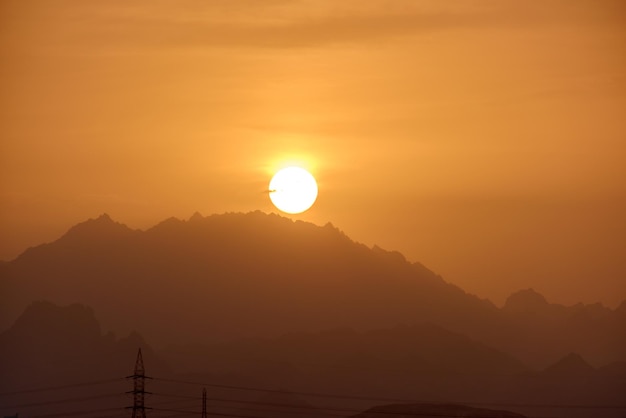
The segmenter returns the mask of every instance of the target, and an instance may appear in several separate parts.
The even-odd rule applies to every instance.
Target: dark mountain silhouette
[[[468,295],[418,264],[408,263],[401,255],[356,244],[330,224],[323,227],[256,212],[247,214],[228,214],[182,221],[171,218],[144,232],[134,231],[113,221],[106,215],[75,226],[57,241],[30,249],[3,268],[1,277],[8,313],[2,317],[11,320],[33,299],[48,299],[65,303],[79,301],[89,304],[102,313],[103,321],[116,329],[130,326],[143,330],[152,340],[164,343],[180,338],[212,339],[322,329],[340,326],[377,327],[430,318],[451,326],[471,329],[486,321],[497,321],[497,308],[490,303]]]
[[[544,374],[551,376],[589,376],[594,374],[597,371],[590,365],[579,355],[575,353],[570,353],[544,370]]]
[[[617,362],[613,362],[598,368],[597,373],[603,376],[615,378],[620,379],[624,382],[626,382],[626,362],[621,361]]]
[[[0,335],[0,373],[3,377],[0,383],[0,391],[15,390],[25,387],[34,387],[54,383],[55,385],[130,375],[138,347],[142,347],[145,357],[153,369],[163,373],[169,369],[165,363],[157,359],[152,350],[138,333],[132,333],[118,340],[113,333],[102,334],[101,329],[92,309],[78,304],[60,307],[48,302],[35,302],[29,306],[10,328]]]
[[[428,418],[453,417],[503,418],[523,418],[526,416],[511,412],[500,410],[494,410],[483,408],[477,408],[460,405],[432,404],[391,404],[393,405],[376,406],[362,413],[352,416],[356,418],[413,418],[417,416]]]
[[[521,314],[536,314],[545,313],[551,307],[546,299],[532,288],[521,290],[511,295],[506,301],[503,310],[507,312]]]
[[[520,357],[532,364],[547,366],[550,358],[558,358],[573,350],[600,365],[613,361],[623,360],[626,355],[626,317],[624,303],[614,311],[598,303],[585,305],[581,303],[571,306],[550,303],[541,295],[532,289],[517,291],[508,298],[501,312],[515,332],[510,335],[509,344],[523,348],[524,352],[512,350]]]
[[[357,375],[368,378],[384,379],[388,382],[411,380],[414,376],[435,375],[495,375],[502,376],[523,374],[529,371],[522,363],[510,356],[463,336],[429,324],[416,325],[359,332],[348,329],[339,329],[315,333],[292,333],[270,339],[246,339],[206,346],[198,345],[174,346],[162,353],[171,365],[182,371],[198,371],[241,372],[241,368],[261,374],[268,369],[290,371],[309,371],[321,375],[337,375],[339,371],[352,377]]]
[[[331,224],[322,227],[269,214],[255,212],[246,214],[228,214],[203,217],[197,213],[187,221],[171,218],[145,231],[133,230],[112,220],[106,215],[76,225],[57,241],[29,249],[13,261],[0,265],[0,329],[7,327],[32,300],[50,300],[56,303],[85,303],[97,310],[104,325],[119,332],[141,329],[149,340],[160,346],[181,342],[207,343],[251,336],[275,336],[290,332],[312,332],[341,327],[360,330],[395,327],[399,325],[429,322],[503,350],[532,365],[544,367],[556,358],[572,351],[580,353],[598,365],[626,359],[626,307],[614,311],[598,306],[583,305],[560,309],[532,295],[515,295],[502,310],[450,284],[420,264],[407,262],[401,254],[355,243]]]
[[[520,316],[535,317],[543,321],[547,319],[552,322],[565,321],[577,316],[581,318],[585,317],[589,319],[604,319],[610,317],[614,312],[610,309],[605,307],[599,303],[586,305],[581,303],[571,306],[567,306],[549,303],[544,296],[532,289],[521,290],[513,294],[506,300],[503,311],[509,314]]]
[[[35,302],[29,306],[10,328],[0,335],[0,417],[20,413],[20,417],[36,416],[53,413],[63,416],[76,416],[75,411],[110,409],[121,411],[132,402],[125,393],[132,389],[132,383],[123,377],[132,374],[137,348],[142,347],[145,362],[153,373],[165,375],[169,372],[169,367],[159,359],[138,333],[132,333],[123,338],[118,338],[112,333],[103,334],[91,308],[77,304],[61,307],[48,302]],[[82,384],[87,382],[95,382],[95,384]]]
[[[420,413],[475,414],[478,410],[457,405],[496,405],[532,416],[614,418],[621,409],[568,408],[555,410],[549,405],[560,404],[603,405],[618,405],[623,395],[624,382],[619,363],[608,365],[603,373],[594,370],[577,355],[570,355],[546,371],[533,373],[509,356],[466,337],[429,324],[423,324],[360,332],[346,329],[309,333],[292,333],[273,338],[251,338],[203,346],[198,344],[174,347],[168,351],[155,353],[136,332],[121,340],[110,334],[103,334],[92,310],[82,305],[60,307],[48,302],[37,302],[28,307],[10,328],[0,335],[0,393],[26,389],[20,396],[0,399],[0,416],[22,411],[29,414],[62,413],[80,410],[75,400],[85,397],[80,403],[85,411],[113,407],[119,412],[132,401],[124,393],[131,389],[132,382],[123,377],[130,375],[138,346],[143,347],[147,374],[156,378],[147,383],[155,395],[149,399],[149,406],[165,408],[172,402],[182,402],[197,410],[200,405],[200,387],[187,382],[209,382],[210,396],[209,413],[263,416],[304,416],[347,415],[375,404],[380,397],[425,400],[439,405],[413,405]],[[64,391],[30,392],[30,388],[72,384]],[[105,385],[82,387],[73,383],[111,378]],[[549,406],[537,408],[523,405],[544,403]],[[32,405],[19,411],[10,405]],[[162,357],[170,361],[172,370],[163,362]],[[71,404],[56,403],[70,398]],[[311,394],[339,394],[331,397]]]
[[[618,417],[619,410],[597,410],[588,408],[555,410],[551,405],[559,403],[566,405],[619,405],[625,385],[619,374],[597,372],[578,355],[570,355],[545,371],[532,372],[511,357],[463,336],[429,324],[420,324],[386,329],[357,332],[349,329],[339,329],[316,333],[293,333],[270,339],[253,338],[206,346],[190,345],[172,347],[161,353],[174,368],[182,372],[202,372],[227,376],[236,375],[247,381],[255,381],[273,387],[312,392],[326,392],[394,398],[477,404],[511,405],[509,409],[529,416],[598,417]],[[524,404],[545,404],[549,406],[524,408]],[[466,409],[457,409],[449,413],[468,413]],[[611,368],[619,373],[618,365]]]
[[[328,391],[358,395],[397,396],[443,399],[482,397],[483,393],[499,393],[499,388],[506,390],[516,378],[526,376],[530,371],[514,358],[463,336],[429,324],[416,325],[359,332],[348,329],[338,329],[315,333],[292,333],[274,338],[252,338],[210,345],[181,345],[161,352],[165,359],[179,372],[187,373],[195,371],[221,375],[236,375],[248,381],[256,381],[272,387],[297,389],[305,391]]]

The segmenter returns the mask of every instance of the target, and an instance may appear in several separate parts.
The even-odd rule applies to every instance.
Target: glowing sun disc
[[[313,176],[303,168],[293,166],[281,169],[274,175],[269,184],[269,195],[272,202],[280,211],[292,214],[300,213],[305,211],[313,205],[318,195],[318,189],[317,184]]]

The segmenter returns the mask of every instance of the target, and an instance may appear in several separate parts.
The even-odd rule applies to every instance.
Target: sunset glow
[[[302,213],[301,220],[338,225],[357,242],[399,250],[411,261],[423,263],[464,289],[501,305],[514,290],[531,286],[561,304],[601,301],[615,308],[626,295],[624,252],[626,197],[626,80],[625,2],[617,0],[492,1],[379,0],[209,1],[157,2],[134,0],[117,2],[65,0],[60,2],[5,0],[0,8],[0,56],[4,64],[0,78],[0,203],[0,261],[11,261],[29,247],[54,240],[69,226],[104,212],[134,228],[145,229],[169,217],[186,218],[197,211],[203,214],[276,210],[267,193],[269,179],[283,167],[300,166],[315,175],[324,203]]]
[[[265,418],[378,418],[407,417],[626,418],[626,14],[626,0],[265,0],[0,0],[0,417],[131,416],[137,418],[189,415]]]

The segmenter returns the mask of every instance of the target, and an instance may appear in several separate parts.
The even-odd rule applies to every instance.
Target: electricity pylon
[[[149,377],[145,376],[145,371],[142,356],[141,348],[139,348],[135,365],[134,374],[126,377],[133,380],[133,390],[128,392],[133,394],[133,407],[127,407],[127,409],[132,409],[132,418],[146,418],[146,409],[151,409],[146,407],[145,408],[144,400],[145,394],[151,393],[145,391],[145,379],[152,379]]]
[[[206,401],[207,391],[206,393],[206,388],[203,388],[202,401],[202,413],[201,417],[203,418],[207,418]]]

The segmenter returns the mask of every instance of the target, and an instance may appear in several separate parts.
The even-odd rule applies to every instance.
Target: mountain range
[[[185,343],[211,344],[236,339],[258,337],[275,337],[292,332],[318,332],[342,327],[362,331],[427,323],[468,337],[515,357],[529,367],[543,368],[571,352],[577,352],[597,367],[626,359],[626,302],[613,310],[599,304],[566,306],[551,304],[530,288],[514,293],[501,309],[489,301],[467,293],[418,263],[410,263],[399,253],[356,243],[331,224],[320,226],[260,212],[203,216],[196,214],[187,220],[170,218],[145,231],[132,229],[114,221],[106,214],[76,225],[56,241],[31,248],[12,261],[0,264],[0,329],[6,329],[32,301],[46,300],[61,304],[80,302],[95,309],[105,327],[124,334],[137,329],[158,348]]]
[[[0,415],[23,411],[31,415],[55,413],[72,415],[78,401],[88,410],[112,409],[121,410],[132,401],[123,394],[131,389],[132,381],[124,378],[132,373],[137,347],[142,348],[149,392],[148,405],[156,407],[182,401],[197,410],[200,404],[199,388],[188,383],[201,382],[210,389],[210,412],[232,416],[233,410],[254,411],[254,416],[305,416],[321,417],[329,415],[348,416],[364,410],[363,416],[450,416],[505,417],[522,416],[501,409],[511,410],[530,416],[615,418],[626,406],[619,407],[626,377],[625,363],[613,363],[612,367],[594,368],[579,355],[572,352],[542,371],[533,371],[511,356],[464,336],[430,324],[415,325],[364,331],[341,329],[310,333],[293,333],[271,338],[248,338],[206,345],[184,344],[156,351],[136,332],[122,338],[103,332],[93,310],[83,305],[58,306],[49,302],[35,302],[28,307],[10,328],[0,334]],[[384,399],[414,399],[399,405],[384,405]],[[41,387],[57,388],[50,393],[32,389]],[[90,381],[99,386],[84,386],[79,383]],[[603,405],[603,409],[589,408],[595,405]]]

